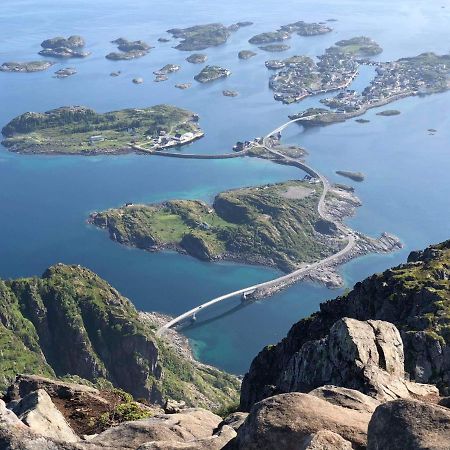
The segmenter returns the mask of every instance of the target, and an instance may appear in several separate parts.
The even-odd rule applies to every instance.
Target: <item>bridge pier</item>
[[[255,291],[254,290],[252,291],[245,292],[241,294],[241,303],[245,303],[253,299],[253,295]]]

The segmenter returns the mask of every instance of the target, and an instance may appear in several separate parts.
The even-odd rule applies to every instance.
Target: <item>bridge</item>
[[[287,164],[295,166],[321,181],[323,188],[322,193],[317,206],[318,213],[321,218],[330,221],[334,223],[338,230],[348,237],[347,243],[344,248],[334,254],[314,263],[302,267],[290,273],[269,281],[247,287],[222,295],[200,305],[176,317],[159,328],[155,334],[160,337],[165,331],[189,318],[195,319],[197,313],[213,305],[233,297],[241,296],[241,301],[246,301],[248,296],[257,294],[260,297],[269,295],[275,291],[289,285],[303,277],[312,271],[319,268],[339,261],[352,251],[356,244],[357,236],[350,229],[339,223],[331,219],[327,215],[325,205],[325,198],[330,188],[330,183],[323,175],[313,168],[302,162],[287,156],[271,147],[270,141],[271,137],[279,133],[292,124],[304,118],[289,121],[280,126],[264,137],[262,146],[270,153],[287,162]]]
[[[175,158],[188,159],[227,159],[241,157],[248,155],[248,149],[245,149],[238,152],[219,154],[212,154],[178,153],[169,151],[149,149],[135,144],[129,143],[130,147],[136,151],[152,155],[159,156]]]

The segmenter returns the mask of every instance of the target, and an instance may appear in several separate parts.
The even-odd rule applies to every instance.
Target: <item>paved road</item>
[[[180,315],[167,323],[156,331],[159,337],[168,329],[203,310],[217,303],[236,296],[246,294],[251,294],[257,291],[262,294],[265,291],[269,293],[273,288],[278,288],[291,283],[304,276],[309,272],[320,267],[325,266],[338,261],[352,251],[356,243],[357,237],[352,231],[343,225],[334,221],[327,216],[325,206],[325,198],[330,188],[330,183],[324,176],[314,169],[306,164],[295,159],[287,156],[278,151],[273,149],[270,144],[270,137],[282,131],[289,126],[300,119],[296,119],[285,123],[267,135],[263,140],[263,147],[269,152],[284,160],[289,164],[300,168],[312,176],[320,180],[323,186],[323,190],[317,206],[319,215],[323,219],[333,222],[336,226],[348,239],[346,246],[338,252],[328,257],[287,274],[272,280],[248,287],[220,296],[198,306]]]

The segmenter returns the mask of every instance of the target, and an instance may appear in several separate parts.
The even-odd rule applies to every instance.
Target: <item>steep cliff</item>
[[[298,376],[292,368],[298,367],[295,362],[305,344],[326,338],[336,320],[346,317],[362,320],[383,320],[395,324],[401,334],[405,349],[405,368],[412,380],[437,384],[442,393],[448,394],[450,387],[450,240],[440,244],[432,246],[423,251],[411,253],[407,263],[386,271],[381,274],[376,274],[355,285],[353,290],[345,295],[321,304],[320,311],[294,325],[289,332],[286,338],[276,345],[267,347],[255,358],[248,373],[244,379],[241,394],[241,408],[248,411],[254,403],[272,395],[290,390],[291,380]],[[305,388],[305,392],[315,387],[308,384]],[[294,390],[304,391],[297,383]]]
[[[89,270],[81,267],[58,264],[49,268],[41,278],[31,278],[0,282],[0,339],[2,354],[0,360],[0,387],[5,388],[14,378],[17,373],[28,373],[60,377],[74,375],[93,382],[106,380],[139,398],[152,402],[161,403],[165,397],[184,400],[189,404],[219,408],[236,400],[239,383],[235,378],[210,367],[203,366],[183,357],[166,343],[157,340],[154,334],[155,328],[151,323],[142,320],[138,312],[131,303],[105,281]]]

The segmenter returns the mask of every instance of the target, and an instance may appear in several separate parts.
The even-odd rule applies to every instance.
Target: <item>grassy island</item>
[[[358,56],[373,56],[382,53],[383,49],[377,42],[370,38],[363,36],[359,36],[350,39],[338,41],[335,45],[339,48],[338,52],[342,52],[349,55]]]
[[[207,48],[217,46],[226,43],[231,34],[230,29],[219,23],[210,23],[212,24],[198,25],[188,28],[180,29],[176,28],[168,30],[167,32],[177,39],[181,39],[181,42],[174,48],[184,51],[192,51],[203,50]]]
[[[231,75],[231,71],[227,69],[223,68],[219,66],[211,66],[207,65],[209,66],[204,67],[201,72],[194,77],[195,80],[201,83],[206,83],[230,76]]]
[[[333,234],[333,224],[327,224],[318,216],[317,205],[322,189],[320,185],[301,181],[289,181],[283,183],[233,190],[218,194],[215,198],[212,206],[200,201],[188,200],[172,200],[161,204],[139,205],[129,204],[120,208],[94,213],[90,217],[90,222],[101,228],[107,229],[111,238],[123,244],[153,251],[165,248],[175,249],[203,260],[229,259],[274,266],[288,272],[303,262],[310,262],[320,259],[334,251],[321,233],[316,230],[328,229],[327,234]]]
[[[104,113],[98,113],[86,107],[79,106],[63,107],[43,113],[28,112],[17,117],[7,124],[2,130],[5,139],[2,143],[11,151],[22,153],[46,153],[87,155],[98,154],[115,154],[135,151],[133,145],[139,145],[154,150],[187,143],[204,135],[198,125],[198,116],[190,111],[167,105],[158,105],[150,108],[138,109],[127,109]]]

